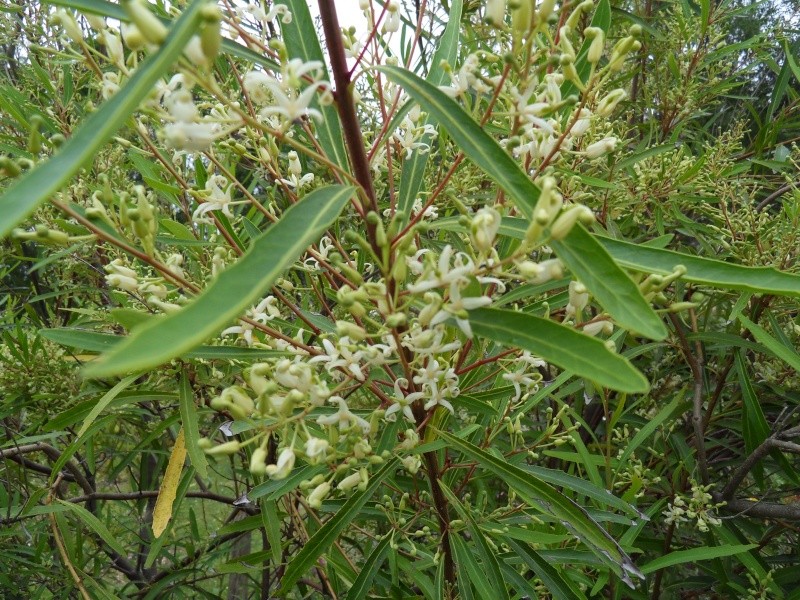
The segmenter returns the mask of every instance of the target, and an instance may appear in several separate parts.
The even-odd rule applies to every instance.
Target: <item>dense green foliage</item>
[[[0,597],[5,598],[615,598],[800,598],[800,315],[800,148],[800,43],[790,3],[666,2],[359,2],[370,28],[339,31],[335,2],[257,2],[54,0],[0,6],[0,42],[8,59],[0,76],[0,336]]]

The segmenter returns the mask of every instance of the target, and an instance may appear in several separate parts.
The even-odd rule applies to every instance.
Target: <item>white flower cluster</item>
[[[663,514],[667,524],[675,524],[679,526],[692,520],[699,531],[704,532],[709,531],[709,526],[719,526],[722,522],[713,512],[725,503],[716,504],[712,503],[712,496],[708,493],[712,486],[703,486],[691,480],[692,496],[688,500],[677,494]]]

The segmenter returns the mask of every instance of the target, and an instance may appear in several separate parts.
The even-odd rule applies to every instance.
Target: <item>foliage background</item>
[[[208,403],[246,363],[207,357],[175,362],[117,388],[119,379],[83,380],[77,368],[98,351],[97,340],[75,339],[74,329],[118,334],[135,326],[131,297],[106,285],[103,267],[116,257],[107,247],[79,240],[62,247],[7,238],[0,261],[3,340],[0,403],[2,422],[0,588],[7,598],[70,598],[76,588],[58,544],[97,597],[271,597],[291,558],[345,500],[332,499],[310,518],[277,484],[249,474],[246,456],[234,455],[211,461],[207,478],[185,469],[170,530],[156,540],[150,530],[156,494],[179,429],[187,384],[195,395],[200,433],[211,435],[222,421]],[[502,510],[508,500],[490,477],[478,478],[461,499],[473,508],[492,552],[509,552],[508,535],[571,574],[572,593],[613,598],[799,598],[797,449],[786,432],[797,432],[799,392],[797,298],[738,291],[679,281],[669,290],[671,300],[696,303],[692,311],[664,314],[671,335],[662,342],[631,342],[626,353],[653,385],[650,394],[628,398],[569,379],[541,394],[526,418],[525,429],[559,438],[552,446],[545,438],[536,464],[610,490],[635,509],[631,514],[564,486],[562,490],[587,508],[632,555],[647,579],[631,591],[560,531],[529,531]],[[601,226],[612,236],[739,264],[797,271],[800,194],[797,189],[800,73],[796,60],[800,44],[792,4],[691,3],[687,2],[613,2],[612,40],[622,37],[632,23],[643,26],[643,48],[615,83],[630,95],[604,133],[626,141],[608,160],[559,167],[565,196],[592,207]],[[47,4],[4,7],[0,22],[6,57],[0,88],[0,148],[5,182],[54,151],[103,98],[91,53],[64,42]],[[437,522],[432,512],[401,507],[402,490],[414,490],[414,479],[402,475],[364,507],[362,527],[352,527],[294,593],[298,596],[345,594],[362,566],[374,568],[373,597],[408,597],[434,588],[438,577],[432,561],[414,556],[436,547]],[[82,207],[109,182],[141,182],[161,192],[164,212],[178,195],[164,165],[128,150],[136,132],[130,127],[95,157],[92,168],[71,183],[69,197]],[[491,564],[470,529],[458,593],[481,597],[480,580]],[[493,194],[484,175],[469,164],[452,183],[447,198],[485,199]],[[80,237],[86,231],[54,206],[45,206],[29,222]],[[469,52],[488,44],[486,30],[471,17],[478,5],[466,5],[460,63]],[[539,597],[571,597],[547,582],[547,571],[511,561]],[[252,166],[229,145],[220,149],[248,190],[256,189]],[[678,497],[701,506],[686,522],[664,521]],[[474,389],[472,402],[491,405],[509,391],[498,384]],[[567,305],[566,283],[540,292],[554,309]],[[516,444],[512,425],[495,439],[498,451],[511,453]],[[99,398],[108,402],[82,437],[76,434]],[[202,239],[175,246],[212,258]],[[431,21],[441,28],[450,5],[431,7]],[[380,535],[393,530],[406,532],[388,552]],[[703,394],[699,425],[693,419],[692,393]],[[436,38],[422,38],[422,56],[432,56]],[[230,77],[235,63],[217,62],[221,78]],[[442,246],[451,233],[436,230],[429,238]],[[448,156],[447,136],[440,136],[437,158]],[[459,216],[454,203],[440,207],[442,217]],[[159,230],[174,245],[180,230]],[[364,131],[380,127],[363,113]],[[760,447],[767,450],[756,465],[751,459]],[[706,464],[698,466],[698,448],[703,448]],[[728,555],[713,548],[740,548]],[[91,46],[88,24],[79,20]],[[764,328],[749,327],[738,315]],[[716,511],[707,506],[728,501]]]

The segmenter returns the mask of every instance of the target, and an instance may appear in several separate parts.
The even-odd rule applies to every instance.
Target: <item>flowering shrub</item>
[[[0,201],[2,230],[18,244],[37,243],[67,258],[93,247],[91,281],[103,297],[88,295],[62,327],[44,327],[41,336],[75,350],[83,387],[48,427],[68,439],[42,500],[68,580],[86,597],[111,595],[110,577],[83,569],[66,529],[67,515],[83,522],[133,591],[154,598],[180,586],[212,591],[215,577],[278,596],[585,597],[605,589],[616,597],[640,597],[662,566],[745,554],[753,550],[717,517],[753,466],[733,471],[733,489],[715,490],[704,440],[714,401],[704,378],[698,315],[706,311],[728,313],[782,361],[794,366],[798,356],[757,323],[762,304],[743,312],[751,297],[800,296],[800,277],[665,249],[663,238],[639,245],[622,237],[631,228],[612,166],[633,144],[622,110],[645,32],[641,24],[612,24],[609,1],[568,3],[491,0],[479,8],[457,1],[441,5],[359,2],[367,33],[340,28],[335,3],[319,1],[320,31],[307,4],[296,0],[267,4],[187,2],[164,7],[131,0],[120,5],[97,3],[83,16],[63,8],[48,15],[62,34],[60,53],[82,67],[82,122],[60,140],[61,112],[37,109],[39,125],[30,127],[29,157],[3,160],[8,186]],[[654,548],[648,539],[637,541],[651,518],[662,520],[670,534],[691,527],[711,536],[687,557],[635,557]],[[83,458],[119,445],[102,439],[144,422],[150,429],[136,449],[154,452],[135,476],[130,453],[94,470]],[[743,397],[759,434],[746,436],[747,452],[775,453],[788,440],[769,431],[750,389]],[[139,528],[138,564],[120,526],[98,520],[104,500],[140,500],[134,512],[108,509]],[[634,191],[658,185],[648,168],[652,147],[625,172]],[[685,455],[679,476],[646,464],[672,445]],[[191,497],[230,506],[231,515],[185,507]],[[776,586],[765,570],[748,566],[747,585]],[[228,543],[258,531],[263,544],[257,552]],[[743,294],[733,307],[706,300],[734,292]],[[674,375],[678,361],[687,362],[691,382]],[[690,437],[674,437],[684,411]],[[743,376],[750,367],[738,349],[735,364]],[[63,495],[67,484],[82,488],[78,499]],[[639,356],[670,351],[643,364]]]

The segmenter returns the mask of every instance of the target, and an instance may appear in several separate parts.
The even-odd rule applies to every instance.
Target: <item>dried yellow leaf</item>
[[[158,495],[153,514],[152,532],[157,539],[166,528],[172,516],[172,509],[186,456],[186,451],[183,428],[181,429],[176,439]]]

